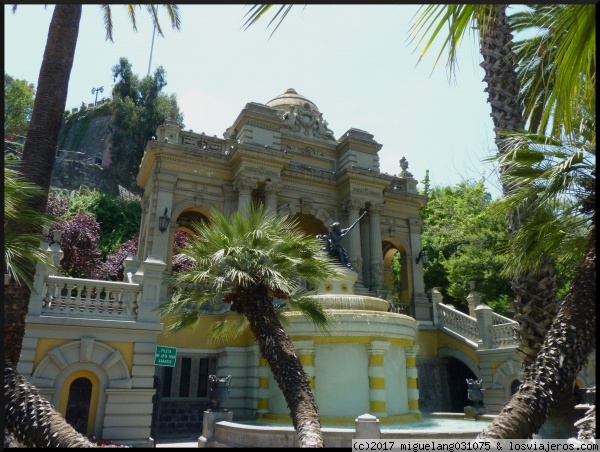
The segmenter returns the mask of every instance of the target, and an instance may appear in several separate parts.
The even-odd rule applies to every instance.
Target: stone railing
[[[518,322],[493,312],[492,321],[493,322],[491,330],[492,340],[492,348],[496,348],[513,347],[517,345],[517,342],[515,338],[515,330],[518,325]]]
[[[477,343],[479,337],[477,321],[476,319],[455,309],[453,307],[438,303],[438,313],[440,325],[455,333],[460,336],[465,338],[472,342]]]
[[[93,318],[98,318],[118,320],[136,320],[141,296],[141,284],[122,282],[91,280],[47,275],[44,280],[41,315],[48,315],[64,317]]]

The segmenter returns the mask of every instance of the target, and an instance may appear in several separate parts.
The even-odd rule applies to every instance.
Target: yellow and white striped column
[[[271,370],[266,360],[262,357],[259,358],[258,377],[258,400],[257,413],[260,415],[269,414],[269,401],[270,397],[269,382]]]
[[[389,349],[390,343],[386,341],[371,341],[368,351],[369,355],[368,365],[369,389],[369,399],[370,407],[369,414],[379,417],[387,417],[386,400],[384,369],[384,354]]]
[[[406,369],[407,381],[407,389],[409,413],[420,413],[418,401],[419,397],[418,382],[418,376],[416,364],[416,357],[418,353],[419,345],[413,345],[415,346],[405,348]]]
[[[304,341],[297,341],[293,342],[294,347],[299,357],[299,359],[308,377],[310,386],[313,391],[315,387],[315,378],[316,374],[315,363],[315,345],[314,341],[310,340]]]

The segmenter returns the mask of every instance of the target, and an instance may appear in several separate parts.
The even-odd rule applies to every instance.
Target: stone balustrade
[[[477,343],[479,337],[477,321],[476,319],[455,309],[450,306],[438,303],[438,311],[440,326],[443,326],[461,336],[473,342]]]
[[[493,312],[492,320],[493,324],[491,328],[492,334],[492,348],[516,347],[517,343],[515,336],[515,330],[518,326],[518,322]]]
[[[46,275],[42,292],[42,304],[41,315],[48,315],[65,317],[92,318],[97,318],[136,321],[141,295],[141,284],[122,282],[93,280]]]

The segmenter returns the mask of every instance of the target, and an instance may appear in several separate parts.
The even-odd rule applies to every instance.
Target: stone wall
[[[78,190],[82,184],[92,189],[95,188],[101,191],[115,196],[119,196],[119,185],[116,179],[100,166],[95,164],[76,160],[60,156],[61,152],[59,151],[59,158],[56,160],[52,175],[51,182],[51,187],[61,188],[69,190]]]
[[[173,437],[179,437],[189,435],[195,435],[200,436],[202,431],[202,423],[203,413],[208,407],[209,403],[208,399],[170,398],[163,398],[160,402],[160,407],[158,427],[158,438]]]

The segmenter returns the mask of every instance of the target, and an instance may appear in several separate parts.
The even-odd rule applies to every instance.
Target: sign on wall
[[[169,347],[157,345],[156,347],[155,360],[154,364],[157,366],[165,366],[174,367],[176,362],[176,356],[177,348],[173,347]]]

